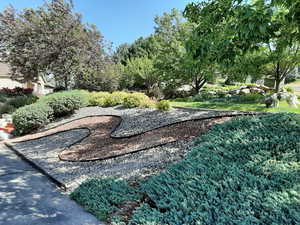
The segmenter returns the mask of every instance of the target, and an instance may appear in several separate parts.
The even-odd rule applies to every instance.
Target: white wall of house
[[[3,88],[13,88],[18,87],[29,88],[33,88],[33,93],[37,95],[37,96],[41,96],[52,92],[54,90],[51,88],[46,86],[45,80],[41,77],[40,76],[38,82],[33,83],[29,82],[25,83],[21,83],[17,81],[10,79],[9,75],[10,69],[8,65],[0,62],[0,89]]]
[[[7,77],[0,77],[0,89],[3,88],[8,88],[23,87],[24,85],[16,81],[14,81]]]

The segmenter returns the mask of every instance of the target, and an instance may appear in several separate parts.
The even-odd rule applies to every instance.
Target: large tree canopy
[[[92,67],[97,70],[103,67],[103,63],[107,58],[104,49],[104,44],[103,39],[100,33],[94,26],[84,25],[81,20],[81,15],[73,12],[73,5],[71,1],[57,0],[48,1],[43,6],[36,9],[26,9],[18,13],[14,8],[10,7],[4,10],[0,15],[0,30],[1,34],[0,41],[0,52],[2,60],[8,62],[12,68],[12,78],[22,80],[37,80],[40,74],[53,74],[56,81],[61,82],[64,87],[69,87],[71,83],[75,81],[77,76],[82,75],[86,68],[90,69]]]
[[[276,91],[279,91],[280,84],[292,69],[299,64],[299,47],[297,26],[294,25],[297,23],[297,13],[291,13],[295,8],[295,4],[288,5],[280,4],[274,5],[275,2],[260,0],[253,1],[231,0],[213,0],[199,3],[192,3],[187,6],[185,10],[185,16],[191,21],[197,24],[197,28],[194,30],[193,35],[189,42],[189,49],[194,58],[220,64],[225,68],[237,68],[236,65],[241,60],[245,61],[249,57],[262,54],[264,65],[270,68],[267,73],[274,78]],[[260,63],[258,63],[258,67],[262,68]],[[250,67],[244,67],[245,69]]]

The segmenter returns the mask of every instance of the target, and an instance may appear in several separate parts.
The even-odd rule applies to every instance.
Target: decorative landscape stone
[[[13,149],[62,185],[71,189],[87,178],[96,177],[104,177],[115,176],[124,178],[135,177],[144,177],[164,168],[172,162],[180,160],[193,145],[192,136],[204,132],[213,124],[218,121],[222,121],[222,117],[229,117],[248,114],[244,112],[224,111],[212,111],[185,109],[175,109],[169,112],[161,112],[149,109],[134,109],[112,108],[89,107],[78,110],[73,116],[61,120],[53,124],[54,128],[49,129],[42,132],[14,139],[13,142],[8,143]],[[185,132],[180,130],[179,122],[183,122],[199,130],[187,138],[176,137],[176,132]],[[116,148],[115,152],[111,152],[107,144],[98,142],[100,137],[104,141],[106,136],[110,141],[118,140],[120,145],[111,142]],[[106,118],[108,125],[105,131],[112,131],[110,138],[107,133],[101,132],[101,123],[102,118]],[[101,148],[97,148],[97,144],[106,148],[105,154],[101,156]],[[84,158],[95,161],[80,162],[79,160],[87,156],[92,158]],[[121,115],[122,121],[119,125],[116,130],[112,129],[120,122],[119,116]],[[59,156],[67,160],[75,160],[78,162],[64,161],[60,160]],[[122,140],[130,140],[130,137],[137,135],[140,137],[133,137],[132,142],[127,142]],[[156,130],[166,130],[160,134],[155,134]],[[129,150],[135,143],[135,148],[138,152]],[[158,135],[154,140],[148,135]],[[67,154],[68,150],[73,151],[74,155]],[[188,120],[201,120],[196,123]],[[90,151],[91,154],[85,154],[85,150]],[[173,129],[167,129],[169,125]],[[144,151],[138,151],[146,148],[148,148]],[[124,149],[128,149],[124,152],[120,152]],[[76,150],[75,147],[81,147]],[[102,160],[94,160],[98,158]],[[120,154],[118,157],[118,150]]]

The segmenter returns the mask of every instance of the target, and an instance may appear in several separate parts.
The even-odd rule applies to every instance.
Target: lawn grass
[[[295,94],[299,96],[300,96],[300,79],[296,80],[296,81],[289,84],[285,85],[285,87],[289,87],[293,89]]]
[[[178,99],[180,100],[175,100],[171,101],[171,106],[174,107],[192,107],[196,108],[213,109],[228,110],[249,111],[270,112],[285,112],[300,113],[300,108],[295,108],[289,107],[289,105],[285,102],[280,102],[279,107],[275,108],[266,108],[264,104],[254,103],[243,103],[221,102],[212,102],[208,101],[200,102],[193,102],[185,101],[182,99]]]

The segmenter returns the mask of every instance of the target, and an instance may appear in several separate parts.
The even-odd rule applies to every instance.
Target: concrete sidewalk
[[[21,159],[12,151],[2,144],[0,142],[0,224],[11,225],[46,225],[50,224],[61,225],[98,225],[103,223],[99,222],[95,217],[88,213],[81,207],[60,192],[55,185],[50,182],[47,178]]]

